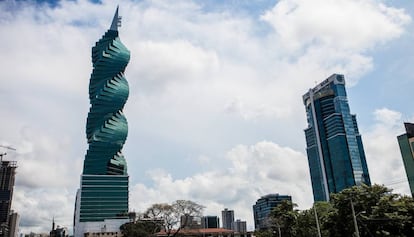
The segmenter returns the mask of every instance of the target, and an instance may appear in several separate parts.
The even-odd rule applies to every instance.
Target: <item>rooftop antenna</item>
[[[110,30],[117,31],[118,31],[118,27],[121,27],[121,21],[122,17],[120,17],[118,13],[119,7],[120,6],[117,6],[112,22],[110,29]]]

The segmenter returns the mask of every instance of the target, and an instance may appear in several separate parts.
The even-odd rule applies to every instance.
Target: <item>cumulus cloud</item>
[[[253,228],[252,206],[259,197],[271,193],[276,193],[292,195],[293,201],[299,204],[301,209],[308,208],[311,204],[313,199],[311,190],[310,179],[306,156],[302,153],[286,147],[267,141],[262,141],[250,146],[239,145],[228,151],[224,158],[230,162],[230,167],[223,167],[194,175],[183,179],[175,179],[169,174],[162,170],[153,170],[148,172],[155,184],[151,187],[140,184],[135,185],[131,191],[131,205],[140,211],[144,211],[153,203],[162,203],[177,199],[190,199],[206,206],[205,214],[220,215],[222,209],[227,207],[235,210],[235,217],[245,220],[249,223],[249,229]]]
[[[373,116],[377,122],[364,133],[363,140],[366,152],[368,167],[372,182],[375,183],[384,184],[393,189],[398,193],[409,194],[409,187],[397,139],[397,136],[405,133],[401,113],[387,108],[382,108],[374,111]]]
[[[372,58],[364,53],[390,40],[399,37],[404,31],[404,26],[411,22],[411,18],[403,10],[387,6],[380,2],[372,0],[368,1],[350,0],[331,1],[321,0],[314,1],[298,0],[282,0],[263,15],[262,19],[272,25],[278,37],[276,39],[278,43],[284,46],[285,53],[301,60],[308,57],[316,61],[315,63],[332,71],[341,71],[348,75],[348,81],[352,86],[357,82],[358,78],[372,68]]]
[[[131,51],[131,60],[126,72],[130,87],[130,97],[124,111],[129,122],[129,135],[124,150],[131,178],[131,208],[143,210],[154,202],[169,202],[180,198],[193,199],[207,207],[206,214],[217,214],[224,206],[234,209],[239,217],[252,224],[251,204],[262,195],[275,192],[290,194],[302,209],[308,207],[312,199],[305,154],[303,154],[305,117],[301,96],[313,84],[336,72],[346,74],[348,84],[355,84],[364,75],[373,69],[374,60],[370,54],[375,48],[403,35],[410,17],[402,10],[374,1],[316,1],[280,0],[270,9],[263,9],[261,18],[232,11],[232,7],[205,10],[202,4],[187,0],[170,2],[160,1],[123,1],[120,7],[123,22],[119,37]],[[0,106],[2,110],[1,143],[17,147],[17,153],[10,152],[7,157],[18,161],[15,194],[13,208],[22,214],[22,229],[25,233],[31,231],[49,231],[50,221],[54,215],[58,224],[70,226],[72,221],[74,197],[86,150],[85,125],[88,108],[88,82],[91,71],[90,53],[91,47],[107,29],[116,6],[111,0],[96,4],[86,0],[73,1],[60,1],[53,7],[28,1],[0,1],[1,66]],[[371,127],[366,137],[379,138],[395,134],[395,127],[385,126],[399,117],[391,111],[381,111],[380,127]],[[373,143],[365,145],[370,158],[381,155]],[[374,180],[381,175],[370,167]],[[392,152],[394,145],[383,152]],[[369,143],[376,139],[364,139]]]
[[[321,45],[338,48],[357,51],[364,50],[397,37],[403,33],[403,26],[412,20],[402,10],[387,6],[380,2],[372,0],[367,1],[351,0],[328,1],[324,0],[309,1],[303,0],[283,0],[278,2],[272,10],[266,12],[261,18],[270,23],[281,38],[283,45],[290,49],[298,50],[308,46]]]

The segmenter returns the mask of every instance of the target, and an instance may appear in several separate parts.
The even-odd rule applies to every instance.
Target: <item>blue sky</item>
[[[217,1],[178,0],[106,1],[93,2],[81,0],[46,3],[42,1],[0,1],[0,33],[2,37],[0,64],[1,69],[0,106],[3,112],[0,143],[17,148],[17,152],[9,152],[7,158],[17,160],[19,165],[12,207],[21,214],[21,228],[23,232],[48,232],[53,215],[59,225],[71,226],[74,202],[86,150],[85,123],[89,107],[88,85],[91,68],[90,49],[109,27],[117,3],[123,18],[119,37],[131,51],[131,60],[125,73],[130,85],[130,96],[124,110],[129,124],[129,134],[123,151],[128,163],[130,179],[130,210],[143,211],[153,203],[189,199],[206,206],[205,215],[218,215],[226,207],[235,210],[235,217],[247,221],[249,230],[253,228],[252,206],[259,197],[271,193],[290,194],[301,210],[313,205],[303,129],[307,126],[302,96],[308,89],[334,73],[345,74],[351,111],[356,114],[366,152],[369,171],[373,183],[388,184],[398,193],[408,194],[408,186],[395,137],[403,132],[403,121],[414,121],[414,113],[410,105],[414,79],[410,69],[414,62],[413,25],[414,3],[406,1],[343,0]]]

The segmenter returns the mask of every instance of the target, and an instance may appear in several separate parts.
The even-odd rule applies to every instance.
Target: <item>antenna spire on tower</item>
[[[121,25],[121,21],[122,17],[120,17],[118,13],[119,7],[120,6],[117,6],[112,22],[111,27],[110,25],[110,30],[117,31],[118,31],[118,27],[122,26]]]

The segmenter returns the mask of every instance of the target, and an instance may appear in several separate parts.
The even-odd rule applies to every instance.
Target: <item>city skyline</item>
[[[289,194],[301,210],[310,207],[313,201],[303,133],[306,124],[301,95],[333,73],[344,74],[347,79],[347,91],[352,110],[358,117],[358,125],[363,140],[372,183],[387,184],[397,192],[408,194],[409,190],[396,137],[404,132],[403,121],[414,122],[414,114],[407,104],[414,79],[409,70],[414,59],[412,53],[414,3],[394,0],[385,2],[369,0],[365,4],[352,0],[335,2],[298,0],[225,2],[189,0],[172,3],[160,1],[120,1],[120,15],[125,19],[120,29],[123,41],[133,56],[127,69],[131,94],[124,111],[129,120],[129,135],[123,151],[128,160],[130,180],[130,208],[139,211],[145,210],[150,204],[188,198],[206,206],[205,215],[218,214],[225,207],[234,210],[239,218],[247,221],[248,229],[254,229],[251,207],[259,197],[269,193]],[[107,28],[117,3],[107,1],[97,3],[81,0],[48,4],[43,1],[0,1],[2,42],[0,104],[3,111],[0,144],[14,146],[18,151],[8,153],[7,160],[17,160],[19,165],[12,208],[20,213],[22,231],[49,231],[52,216],[64,226],[71,226],[75,196],[87,144],[84,134],[88,105],[87,91],[91,69],[90,48]]]

